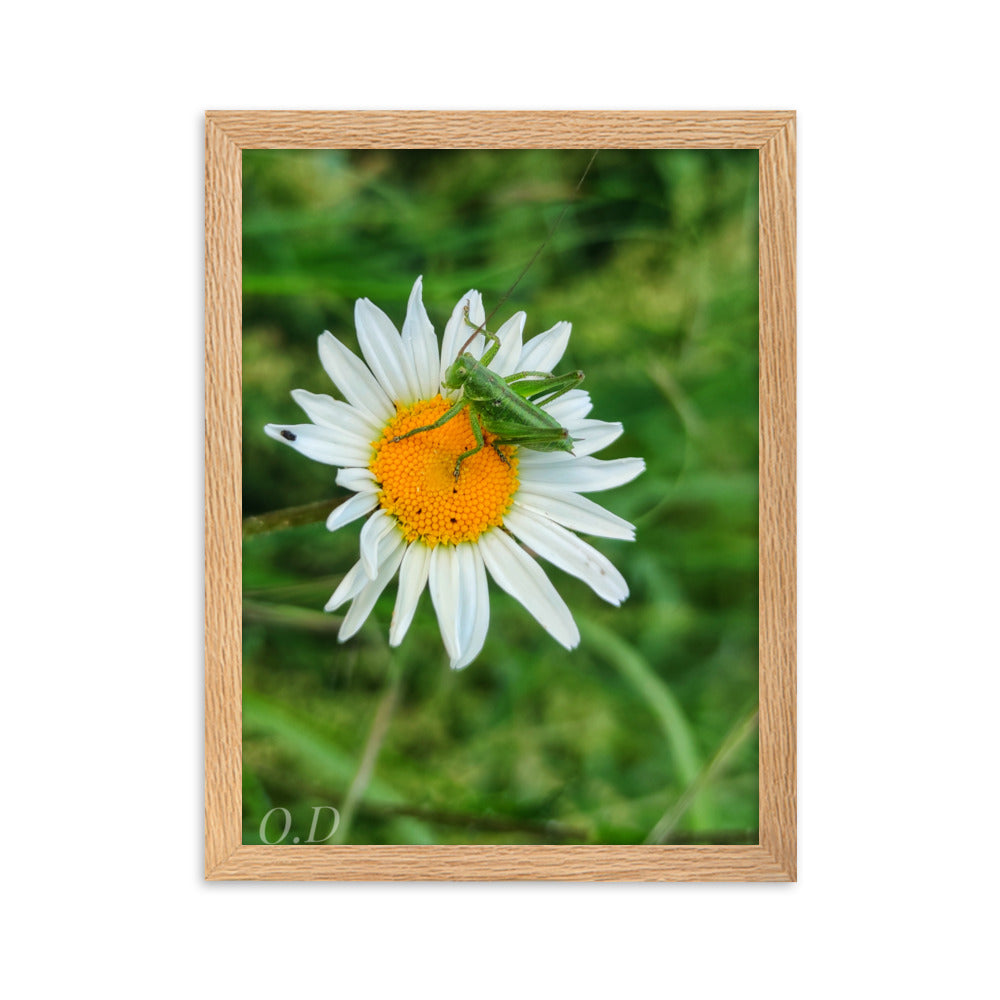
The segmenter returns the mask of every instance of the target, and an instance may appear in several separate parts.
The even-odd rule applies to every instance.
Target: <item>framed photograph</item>
[[[205,874],[209,880],[427,880],[790,881],[796,879],[795,668],[795,117],[793,112],[217,112],[206,115],[206,439]]]

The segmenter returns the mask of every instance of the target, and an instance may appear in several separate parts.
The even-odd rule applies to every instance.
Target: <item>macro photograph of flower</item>
[[[756,150],[369,150],[245,150],[243,154],[243,842],[249,844],[736,844],[757,842],[758,550],[758,163]]]

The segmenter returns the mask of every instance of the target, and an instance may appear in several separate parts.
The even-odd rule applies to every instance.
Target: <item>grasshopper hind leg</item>
[[[474,447],[461,454],[456,461],[454,472],[454,479],[459,479],[461,465],[464,460],[479,452],[486,444],[481,423],[478,417],[474,412],[470,412],[470,423],[476,443]],[[504,465],[510,468],[510,461],[508,457],[499,447],[497,441],[491,441],[489,445]]]

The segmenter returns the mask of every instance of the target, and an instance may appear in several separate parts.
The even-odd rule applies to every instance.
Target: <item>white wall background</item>
[[[214,3],[149,6],[102,2],[17,6],[6,13],[3,49],[3,238],[4,584],[3,811],[6,974],[16,996],[76,995],[89,985],[107,997],[439,994],[490,996],[980,996],[995,988],[996,894],[997,565],[998,194],[995,36],[984,5],[960,0],[939,9],[883,2],[572,6],[539,3],[382,5]],[[800,416],[800,882],[793,886],[205,885],[201,879],[201,581],[202,113],[208,108],[797,108],[799,116]]]

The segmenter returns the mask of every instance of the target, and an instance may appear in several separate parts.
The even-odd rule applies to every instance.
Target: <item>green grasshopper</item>
[[[503,378],[487,368],[501,347],[498,335],[486,329],[485,325],[504,303],[551,239],[567,211],[568,203],[562,210],[546,237],[487,319],[477,327],[469,318],[469,304],[465,304],[465,322],[475,328],[446,372],[442,383],[446,388],[461,390],[459,398],[437,421],[392,438],[397,442],[416,434],[439,428],[467,408],[476,445],[457,458],[453,477],[458,480],[462,462],[485,447],[484,430],[494,436],[491,446],[505,464],[510,464],[497,445],[508,444],[540,451],[565,451],[572,454],[573,439],[554,417],[541,408],[541,404],[551,402],[583,381],[584,375],[581,370],[558,376],[541,371],[523,371]],[[479,360],[465,350],[480,332],[491,344]],[[576,185],[574,193],[579,191],[597,155],[595,150]]]
[[[488,331],[483,323],[473,331],[446,372],[443,383],[448,389],[461,389],[461,394],[455,403],[435,422],[392,438],[395,443],[416,434],[439,428],[467,408],[476,445],[458,457],[453,476],[458,480],[462,462],[485,447],[484,430],[495,436],[491,445],[504,463],[510,464],[497,445],[508,444],[540,451],[564,451],[572,453],[573,440],[555,418],[541,408],[541,403],[550,402],[581,383],[584,377],[582,370],[560,375],[537,371],[524,371],[503,377],[487,368],[501,346],[498,334]],[[480,331],[491,344],[479,360],[465,349]],[[474,326],[468,317],[469,305],[465,304],[465,321],[470,326]]]

